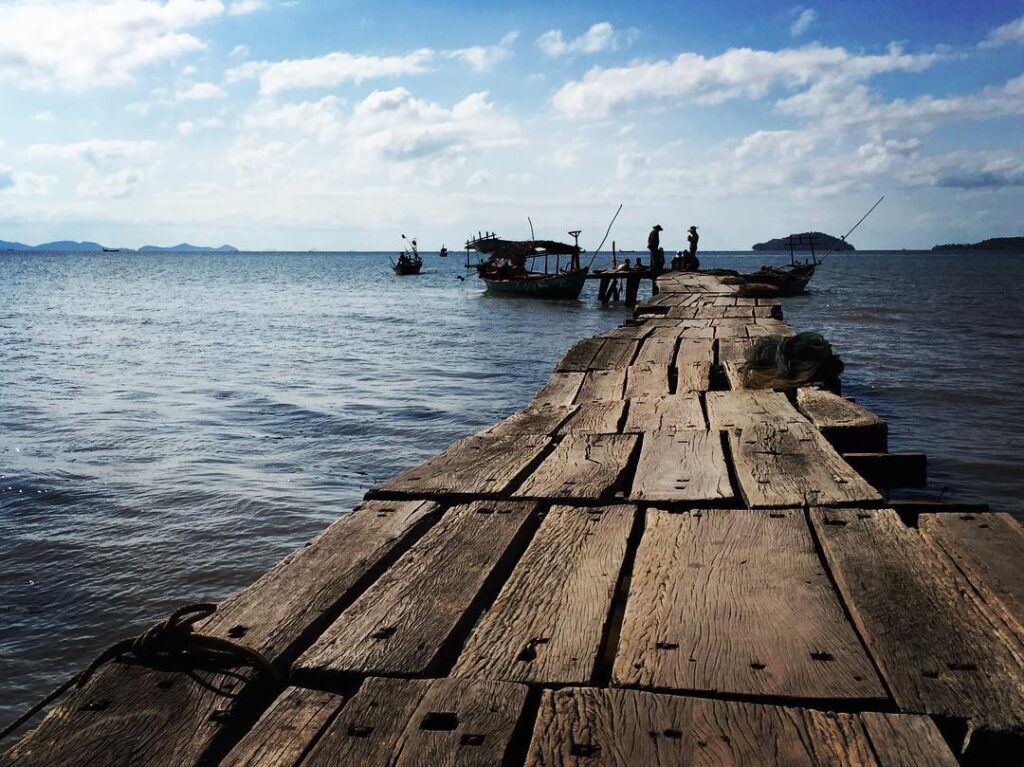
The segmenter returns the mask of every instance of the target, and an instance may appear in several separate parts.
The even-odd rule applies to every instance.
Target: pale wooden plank
[[[201,764],[264,693],[266,681],[243,669],[224,674],[199,670],[189,673],[114,662],[100,668],[80,690],[75,691],[54,707],[40,725],[24,737],[0,759],[0,764],[48,767],[57,764],[106,765],[118,758],[129,758],[132,767]],[[202,632],[238,641],[261,652],[271,662],[281,667],[334,617],[334,611],[365,588],[365,582],[409,540],[420,534],[434,516],[436,504],[420,502],[369,502],[330,526],[307,546],[290,555],[247,589],[225,601],[212,618],[197,628]]]
[[[623,431],[627,433],[650,432],[659,431],[670,433],[678,430],[705,429],[706,425],[698,394],[690,392],[650,398],[638,398],[630,400],[626,422]]]
[[[902,712],[954,717],[967,720],[974,730],[1021,734],[1024,718],[1024,662],[1019,645],[995,616],[991,616],[962,575],[917,532],[906,527],[893,510],[812,509],[811,517],[829,566],[851,614]]]
[[[701,430],[678,430],[647,432],[643,435],[640,457],[634,476],[630,498],[635,501],[654,502],[693,503],[703,502],[716,503],[734,498],[730,483],[720,433]]]
[[[945,742],[935,723],[927,716],[890,714],[866,712],[859,715],[863,723],[880,767],[957,767],[959,763]]]
[[[558,430],[577,410],[577,406],[563,406],[542,405],[528,407],[511,415],[481,434],[497,437],[507,437],[522,434],[532,434],[553,436]]]
[[[309,747],[320,735],[325,726],[345,703],[344,697],[332,693],[289,687],[281,694],[253,727],[239,742],[221,763],[219,767],[297,767]]]
[[[606,339],[603,344],[590,363],[590,369],[616,369],[628,367],[637,351],[639,344],[636,340],[628,339]]]
[[[558,406],[567,406],[573,403],[583,380],[584,372],[569,372],[563,373],[555,372],[534,398],[531,404],[535,406],[549,405]]]
[[[761,308],[746,306],[732,306],[730,307],[725,307],[722,317],[728,319],[734,318],[746,320],[758,316],[768,316],[767,312],[771,309],[768,307]],[[758,312],[764,312],[759,315]]]
[[[350,702],[330,725],[302,763],[302,767],[487,767],[502,764],[511,742],[516,725],[522,715],[527,693],[525,686],[501,682],[453,679],[413,680],[371,678],[366,681]]]
[[[577,412],[559,429],[559,435],[576,434],[610,434],[618,431],[626,406],[626,400],[615,401],[583,403],[578,407]]]
[[[851,401],[828,391],[813,387],[799,387],[797,391],[797,406],[839,452],[887,452],[887,425],[885,421],[873,413]]]
[[[1024,532],[1016,520],[1006,513],[935,514],[929,513],[919,515],[918,526],[923,536],[950,556],[975,588],[1020,641],[1024,643]]]
[[[654,365],[667,366],[671,364],[675,350],[676,342],[676,335],[660,335],[656,334],[647,338],[642,344],[636,357],[632,364],[636,366]]]
[[[698,311],[697,307],[691,306],[675,306],[670,308],[666,315],[670,319],[695,319]]]
[[[749,508],[775,508],[810,505],[838,505],[873,504],[882,501],[878,492],[852,470],[812,426],[795,423],[782,425],[767,422],[749,426],[740,431],[727,432],[735,472],[743,499]]]
[[[670,690],[727,693],[815,700],[853,699],[878,703],[888,698],[846,615],[817,554],[802,510],[749,511],[702,511],[673,514],[649,509],[635,565],[613,673],[614,684]]]
[[[636,434],[569,434],[527,479],[514,495],[527,498],[611,500],[616,492],[623,489],[627,480],[626,474],[637,446],[638,438]]]
[[[584,372],[590,368],[591,364],[606,342],[604,338],[590,338],[578,342],[571,347],[556,366],[556,372]]]
[[[790,402],[785,394],[768,390],[709,391],[705,398],[710,429],[731,430],[742,429],[762,423],[787,424],[808,424],[807,420]]]
[[[685,332],[679,341],[679,346],[673,363],[678,367],[695,363],[706,363],[710,364],[714,362],[713,341],[710,337],[699,337]]]
[[[852,715],[834,714],[798,708],[692,698],[621,689],[569,688],[544,692],[526,762],[527,767],[560,767],[564,765],[585,765],[589,767],[679,767],[683,765],[773,765],[789,767],[861,766],[874,764],[871,749],[860,723]]]
[[[706,304],[697,308],[693,318],[700,319],[721,319],[727,316],[728,307],[718,307],[710,304]]]
[[[487,580],[502,571],[503,563],[525,535],[525,526],[535,505],[505,501],[480,501],[450,508],[439,522],[344,612],[295,663],[296,672],[317,677],[333,673],[425,675],[432,672],[473,617],[472,607]]]
[[[592,681],[605,627],[624,558],[635,511],[632,506],[612,506],[584,509],[558,505],[551,509],[528,548],[496,600],[471,635],[451,675],[547,684],[584,684]]]
[[[649,336],[655,328],[642,324],[631,324],[617,327],[601,333],[599,337],[604,338],[609,338],[632,339],[637,341],[641,341]]]
[[[584,379],[575,401],[579,403],[622,400],[626,375],[626,369],[618,369],[616,370],[592,370],[584,374]]]
[[[669,369],[668,365],[639,365],[635,364],[626,369],[626,377],[624,397],[628,399],[650,398],[668,395],[670,390]]]
[[[512,436],[472,436],[461,439],[440,454],[371,489],[366,496],[399,495],[421,496],[428,495],[489,495],[498,495],[506,492],[539,457],[551,442],[545,435],[517,434]]]
[[[696,362],[681,365],[676,368],[676,381],[675,391],[679,393],[692,392],[707,392],[710,388],[710,378],[711,364],[707,362]]]

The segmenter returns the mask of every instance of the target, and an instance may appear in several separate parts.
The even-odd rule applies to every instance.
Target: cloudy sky
[[[669,246],[681,245],[686,225],[699,224],[706,249],[748,248],[756,240],[811,228],[842,234],[883,193],[887,201],[851,240],[860,247],[915,247],[1024,232],[1024,0],[863,0],[798,5],[760,0],[691,0],[687,2],[388,2],[384,0],[112,0],[108,2],[0,0],[0,238],[30,242],[71,238],[124,246],[187,241],[255,249],[391,249],[402,232],[418,234],[424,247],[458,246],[470,232],[488,228],[510,237],[528,236],[527,215],[545,237],[582,227],[582,243],[593,248],[619,203],[625,205],[614,234],[621,247],[643,247],[648,227],[659,221]]]

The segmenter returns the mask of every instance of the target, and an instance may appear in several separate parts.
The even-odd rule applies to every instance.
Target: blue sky
[[[528,215],[544,237],[581,227],[584,245],[595,246],[620,201],[625,206],[614,233],[620,246],[641,248],[651,224],[662,223],[669,246],[682,246],[687,225],[698,224],[707,249],[745,248],[757,240],[810,228],[842,234],[883,193],[887,201],[852,239],[860,247],[916,247],[1024,232],[1024,2],[842,2],[799,4],[743,1],[614,3],[316,2],[309,0],[118,0],[105,2],[0,1],[0,238],[33,242],[74,237],[129,247],[182,241],[273,249],[392,249],[402,232],[417,234],[425,247],[456,246],[469,234],[485,228],[512,237],[526,236]]]

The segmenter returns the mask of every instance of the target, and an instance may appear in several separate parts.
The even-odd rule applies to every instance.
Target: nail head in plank
[[[975,730],[1021,734],[1024,718],[1024,663],[1015,640],[1009,641],[1009,633],[983,605],[963,576],[916,531],[906,527],[893,510],[812,509],[810,516],[830,568],[846,604],[901,711],[967,719]]]
[[[559,430],[559,435],[595,433],[593,434],[609,434],[618,432],[626,406],[625,400],[618,401],[592,402],[580,404],[576,412]]]
[[[626,474],[637,446],[638,438],[636,434],[572,434],[563,438],[561,442],[515,493],[516,497],[551,499],[611,500],[627,481]]]
[[[833,393],[816,387],[801,387],[796,390],[797,406],[839,452],[885,452],[887,448],[887,424],[883,419],[857,404]]]
[[[637,398],[630,400],[624,432],[632,433],[660,431],[670,433],[678,430],[705,429],[706,425],[698,394],[692,392],[654,397]]]
[[[501,571],[508,556],[521,540],[534,504],[503,501],[480,501],[450,508],[438,523],[338,618],[298,660],[294,667],[297,672],[318,677],[334,673],[419,675],[430,673],[457,639],[486,582]]]
[[[679,365],[676,369],[676,392],[705,392],[709,390],[711,365],[709,362],[695,362]]]
[[[591,682],[612,600],[624,558],[635,511],[632,506],[613,506],[585,509],[557,505],[551,509],[497,599],[470,636],[451,675],[547,684],[585,684]]]
[[[576,399],[576,403],[614,401],[623,399],[623,393],[626,377],[626,369],[617,369],[615,370],[591,370],[584,374],[584,378]]]
[[[729,478],[720,432],[701,430],[675,430],[671,432],[647,432],[643,435],[640,456],[634,476],[630,498],[635,501],[675,503],[720,502],[734,498]]]
[[[851,699],[881,702],[888,698],[820,562],[802,510],[747,511],[724,510],[671,513],[652,509],[646,513],[644,534],[637,553],[613,674],[613,684],[670,690],[752,695],[811,700]]]
[[[851,469],[817,431],[808,424],[781,424],[765,422],[727,433],[734,469],[743,499],[749,508],[775,508],[810,505],[851,505],[881,502],[881,495]]]

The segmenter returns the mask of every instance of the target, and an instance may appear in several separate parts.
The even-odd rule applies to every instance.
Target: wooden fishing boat
[[[589,269],[580,265],[579,230],[570,232],[574,239],[574,244],[545,240],[510,241],[499,238],[492,233],[479,234],[466,242],[468,268],[470,250],[487,257],[475,264],[479,276],[490,293],[548,299],[576,300],[582,291]],[[543,259],[543,272],[535,267]]]
[[[443,258],[448,257],[448,250],[446,246],[442,245],[442,247],[439,252],[439,257]]]
[[[577,299],[582,291],[589,269],[585,267],[557,274],[530,273],[518,278],[492,279],[481,274],[481,278],[485,284],[488,292],[537,298],[571,300]]]
[[[408,240],[404,234],[402,234],[402,239],[410,243],[409,247],[404,248],[397,256],[397,261],[392,261],[393,270],[398,275],[402,276],[415,275],[419,274],[422,267],[422,259],[418,251],[417,243],[415,239]]]
[[[779,296],[793,296],[805,292],[808,284],[814,275],[817,263],[797,263],[792,265],[781,267],[763,266],[760,270],[743,276],[747,283],[766,284],[775,287]]]

